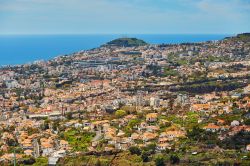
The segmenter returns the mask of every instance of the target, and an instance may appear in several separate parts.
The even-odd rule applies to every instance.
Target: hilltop
[[[106,46],[115,46],[128,47],[143,46],[148,44],[144,41],[140,39],[134,38],[119,38],[114,40],[113,40],[107,43]]]
[[[244,33],[240,34],[236,35],[236,36],[224,38],[226,39],[235,41],[250,42],[250,33]]]

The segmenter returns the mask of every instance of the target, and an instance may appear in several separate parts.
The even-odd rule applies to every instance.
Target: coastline
[[[106,35],[90,34],[92,35],[80,35],[75,34],[71,35],[0,35],[0,52],[1,60],[0,67],[7,66],[12,66],[28,64],[37,61],[43,60],[47,61],[59,56],[71,54],[83,50],[88,50],[100,47],[103,44],[112,40],[116,38],[123,37],[135,37],[144,40],[150,44],[172,44],[191,43],[204,42],[216,40],[220,40],[233,35],[223,34],[184,34],[136,34],[124,35],[120,34]]]

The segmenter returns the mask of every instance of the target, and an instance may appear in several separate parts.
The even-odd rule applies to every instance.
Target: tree
[[[147,151],[143,151],[141,157],[143,161],[144,162],[148,162],[149,161],[149,157],[150,153]]]
[[[8,146],[15,146],[16,145],[16,141],[13,139],[7,139],[7,141],[6,142]]]
[[[150,144],[143,148],[145,149],[142,150],[146,151],[151,154],[155,153],[156,145],[155,143],[152,143]]]
[[[192,130],[190,131],[188,131],[187,136],[192,139],[195,140],[199,140],[202,136],[202,135],[204,132],[205,131],[197,126],[194,126]]]
[[[26,165],[31,165],[35,163],[36,162],[35,158],[31,157],[32,158],[25,159],[23,160],[23,164]]]
[[[122,110],[117,110],[115,113],[116,117],[120,118],[126,115],[126,111]]]
[[[96,166],[101,166],[101,161],[98,159],[95,165]]]
[[[133,156],[133,154],[140,155],[141,155],[141,151],[138,147],[134,146],[131,146],[129,149],[130,152]]]
[[[137,125],[140,124],[140,120],[138,119],[133,119],[129,121],[128,125],[131,129],[132,128]]]
[[[158,166],[165,166],[164,159],[164,158],[160,156],[156,158],[155,161],[155,165]]]
[[[43,126],[42,124],[42,129],[45,130],[49,129],[49,124],[50,122],[47,118],[44,122]]]
[[[66,118],[69,120],[71,120],[73,118],[72,113],[73,112],[69,112],[66,114]]]
[[[248,119],[244,121],[245,126],[246,125],[250,125],[250,119]]]
[[[179,157],[176,155],[171,155],[170,158],[171,164],[178,164],[180,161]]]

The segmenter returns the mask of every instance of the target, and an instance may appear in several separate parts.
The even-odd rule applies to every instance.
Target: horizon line
[[[247,32],[242,32],[240,33],[130,33],[126,34],[120,33],[41,33],[27,34],[23,33],[23,34],[12,33],[8,34],[2,34],[0,33],[1,36],[14,36],[31,35],[235,35],[245,33],[249,33]]]

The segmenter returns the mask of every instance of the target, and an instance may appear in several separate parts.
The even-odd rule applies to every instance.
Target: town
[[[49,61],[39,61],[29,64],[10,66],[5,66],[0,69],[0,165],[100,165],[162,165],[166,164],[191,165],[250,165],[250,33],[245,33],[218,41],[212,41],[197,43],[169,44],[152,45],[136,38],[125,38],[117,39],[92,50],[81,51],[68,55],[59,56]]]

